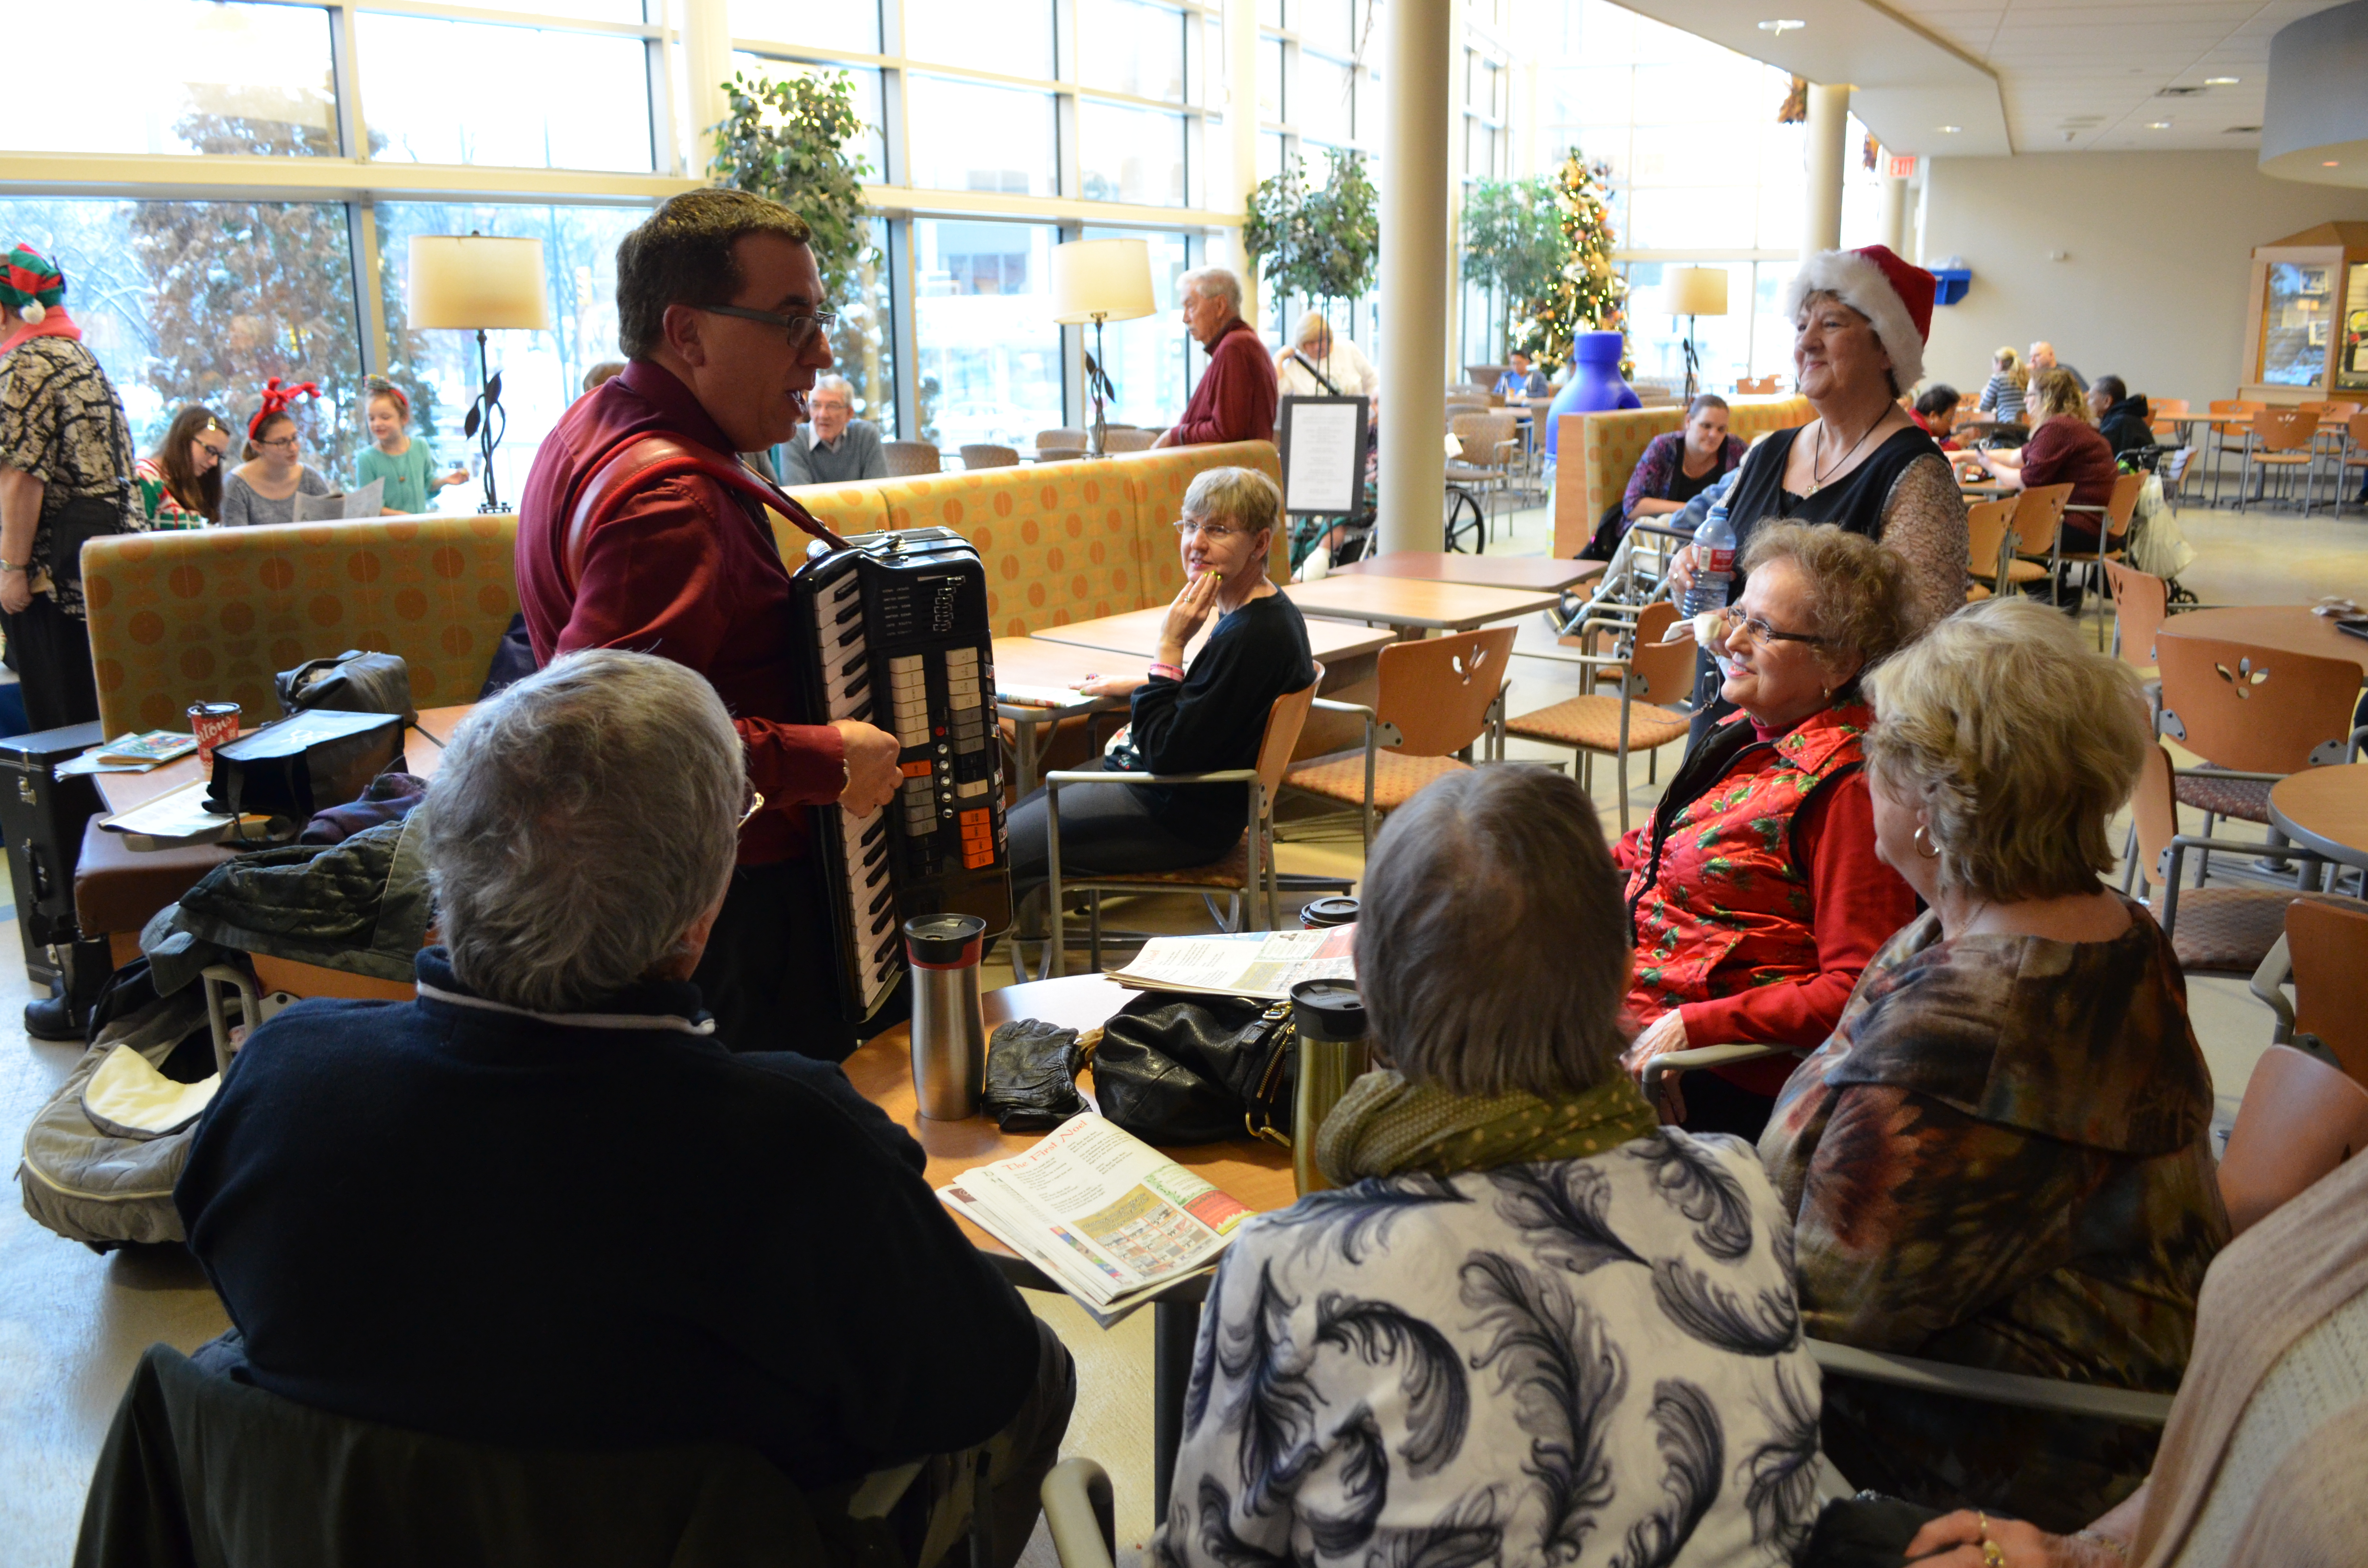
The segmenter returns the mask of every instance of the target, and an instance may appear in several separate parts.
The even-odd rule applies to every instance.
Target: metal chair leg
[[[1100,890],[1097,888],[1088,891],[1087,897],[1088,923],[1089,972],[1102,972],[1101,944],[1102,926],[1100,905]]]

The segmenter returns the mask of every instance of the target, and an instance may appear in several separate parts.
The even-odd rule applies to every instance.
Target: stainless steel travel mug
[[[1328,928],[1355,923],[1358,918],[1359,900],[1351,896],[1328,896],[1312,901],[1301,908],[1298,915],[1304,929]]]
[[[921,1117],[935,1119],[964,1119],[979,1114],[984,1086],[985,1043],[978,976],[985,921],[973,915],[940,915],[907,919],[904,929],[912,972],[911,1061],[917,1108]]]
[[[1332,1186],[1316,1168],[1315,1142],[1324,1121],[1352,1083],[1372,1067],[1365,1007],[1353,982],[1328,979],[1302,982],[1292,987],[1292,1018],[1298,1040],[1293,1121],[1292,1158],[1295,1190],[1302,1195]]]

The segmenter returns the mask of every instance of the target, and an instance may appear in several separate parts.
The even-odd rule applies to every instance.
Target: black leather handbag
[[[1132,1000],[1108,1021],[1092,1060],[1096,1100],[1107,1119],[1148,1142],[1163,1146],[1206,1144],[1249,1135],[1289,1146],[1295,1088],[1296,1040],[1290,1006],[1222,997],[1178,998],[1171,994],[1149,993]]]
[[[349,650],[335,657],[313,660],[275,676],[275,687],[284,715],[318,710],[395,715],[408,727],[417,722],[405,660],[390,653]]]

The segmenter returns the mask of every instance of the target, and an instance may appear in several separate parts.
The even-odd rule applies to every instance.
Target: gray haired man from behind
[[[176,1198],[194,1252],[239,1326],[200,1352],[199,1363],[313,1407],[414,1431],[524,1449],[644,1449],[708,1441],[755,1449],[797,1483],[817,1513],[841,1508],[865,1473],[932,1456],[896,1522],[914,1548],[955,1538],[968,1494],[950,1478],[986,1456],[997,1565],[1008,1568],[1024,1547],[1075,1397],[1072,1360],[931,1194],[919,1145],[853,1089],[837,1064],[785,1052],[727,1052],[690,980],[723,901],[750,798],[739,737],[709,682],[681,664],[602,649],[565,656],[477,708],[459,727],[430,786],[420,834],[445,944],[419,955],[417,998],[398,1004],[305,1000],[255,1030],[200,1122]]]

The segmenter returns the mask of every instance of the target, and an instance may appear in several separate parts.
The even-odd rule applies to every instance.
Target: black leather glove
[[[999,1024],[989,1038],[983,1103],[985,1113],[997,1120],[1002,1131],[1046,1131],[1086,1109],[1075,1082],[1082,1064],[1077,1048],[1078,1032],[1033,1018]]]

